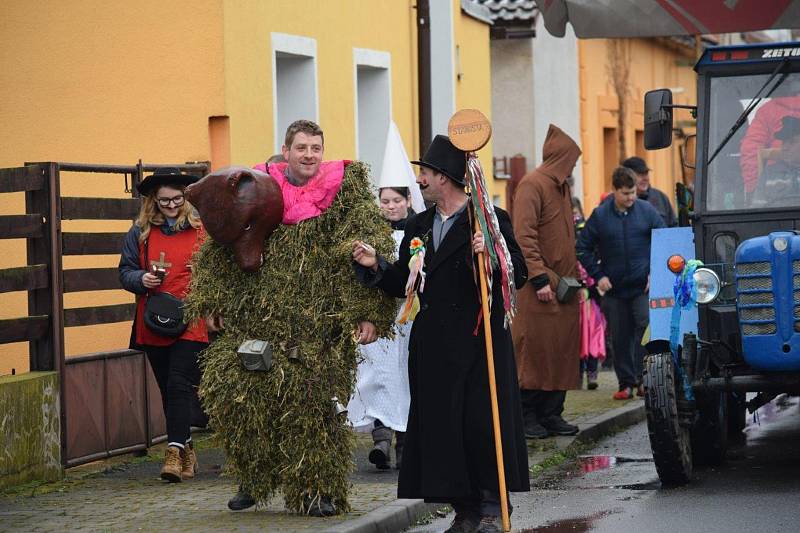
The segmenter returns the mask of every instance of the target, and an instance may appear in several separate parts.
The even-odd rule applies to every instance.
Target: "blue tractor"
[[[644,367],[645,402],[651,445],[658,474],[664,485],[679,485],[690,481],[694,465],[722,463],[730,437],[741,437],[747,411],[753,411],[782,393],[800,393],[800,43],[774,43],[707,48],[695,67],[698,75],[697,106],[691,109],[697,120],[697,136],[685,141],[685,163],[695,169],[694,194],[678,186],[679,212],[688,227],[654,231],[651,271],[651,339]],[[660,89],[645,94],[645,146],[649,149],[663,148],[672,144],[674,108],[671,91]]]

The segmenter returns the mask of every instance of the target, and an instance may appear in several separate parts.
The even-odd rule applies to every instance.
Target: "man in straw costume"
[[[353,238],[371,238],[382,252],[391,254],[394,248],[388,225],[382,220],[370,190],[367,166],[360,162],[322,161],[324,150],[323,132],[314,122],[302,120],[289,125],[282,152],[287,163],[271,163],[256,170],[238,167],[214,172],[191,188],[210,238],[194,261],[193,291],[189,303],[189,315],[215,315],[224,318],[224,333],[202,354],[203,376],[200,390],[204,405],[225,447],[228,468],[240,481],[240,491],[227,505],[237,511],[266,501],[279,490],[290,510],[323,517],[347,511],[354,441],[340,402],[351,396],[357,361],[356,343],[366,344],[389,334],[396,314],[394,300],[363,288],[355,279],[350,255]],[[272,366],[264,371],[248,371],[238,357],[243,342],[253,339],[270,342]],[[277,205],[283,208],[272,234],[249,247],[241,242],[262,227],[261,217]],[[244,210],[252,209],[255,202],[258,208],[246,217],[241,237],[227,247],[220,244]],[[260,201],[256,193],[267,185],[273,193]]]
[[[418,305],[409,343],[409,376],[411,400],[403,460],[397,493],[400,498],[423,498],[428,502],[449,502],[457,513],[450,532],[500,531],[500,495],[494,442],[484,335],[481,320],[481,300],[476,282],[478,268],[473,255],[483,251],[484,241],[480,231],[473,237],[465,185],[466,153],[455,147],[447,136],[437,135],[421,160],[411,162],[421,167],[417,180],[424,198],[435,205],[408,221],[400,247],[398,261],[391,265],[364,242],[354,242],[353,255],[365,284],[397,297],[405,297],[407,281],[417,288],[415,301],[408,301],[409,316]],[[510,334],[504,327],[505,314],[500,280],[496,277],[492,286],[493,300],[490,317],[507,490],[516,492],[529,490],[527,451],[523,433],[518,384]],[[515,283],[522,286],[526,278],[525,262],[516,243],[507,212],[497,208],[497,218],[512,259]]]

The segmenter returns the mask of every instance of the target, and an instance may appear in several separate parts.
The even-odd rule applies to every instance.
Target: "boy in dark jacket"
[[[577,240],[577,252],[578,258],[590,276],[597,280],[598,291],[605,294],[605,313],[608,320],[614,347],[614,365],[619,384],[619,391],[613,395],[615,399],[632,399],[634,386],[642,397],[641,376],[644,351],[640,344],[649,319],[648,295],[649,283],[651,234],[653,229],[665,227],[662,218],[649,202],[637,199],[635,173],[626,167],[618,167],[612,175],[613,195],[594,210]]]

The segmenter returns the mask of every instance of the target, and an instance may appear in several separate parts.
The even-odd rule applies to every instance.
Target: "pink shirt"
[[[297,186],[290,184],[284,173],[288,163],[273,163],[268,166],[264,163],[254,166],[256,170],[269,173],[278,183],[282,191],[284,205],[283,224],[296,224],[301,221],[319,216],[331,205],[341,186],[347,161],[322,161],[318,173],[303,186]]]

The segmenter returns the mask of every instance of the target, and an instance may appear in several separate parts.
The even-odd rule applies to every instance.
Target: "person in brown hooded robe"
[[[543,147],[543,163],[532,172],[524,176],[516,188],[513,215],[514,233],[524,256],[529,274],[528,281],[518,292],[517,318],[511,326],[522,404],[526,438],[544,438],[550,435],[574,435],[579,427],[569,424],[561,417],[567,390],[579,388],[579,315],[577,297],[567,302],[557,302],[556,290],[561,277],[578,277],[570,188],[567,182],[582,152],[575,141],[551,123]]]

